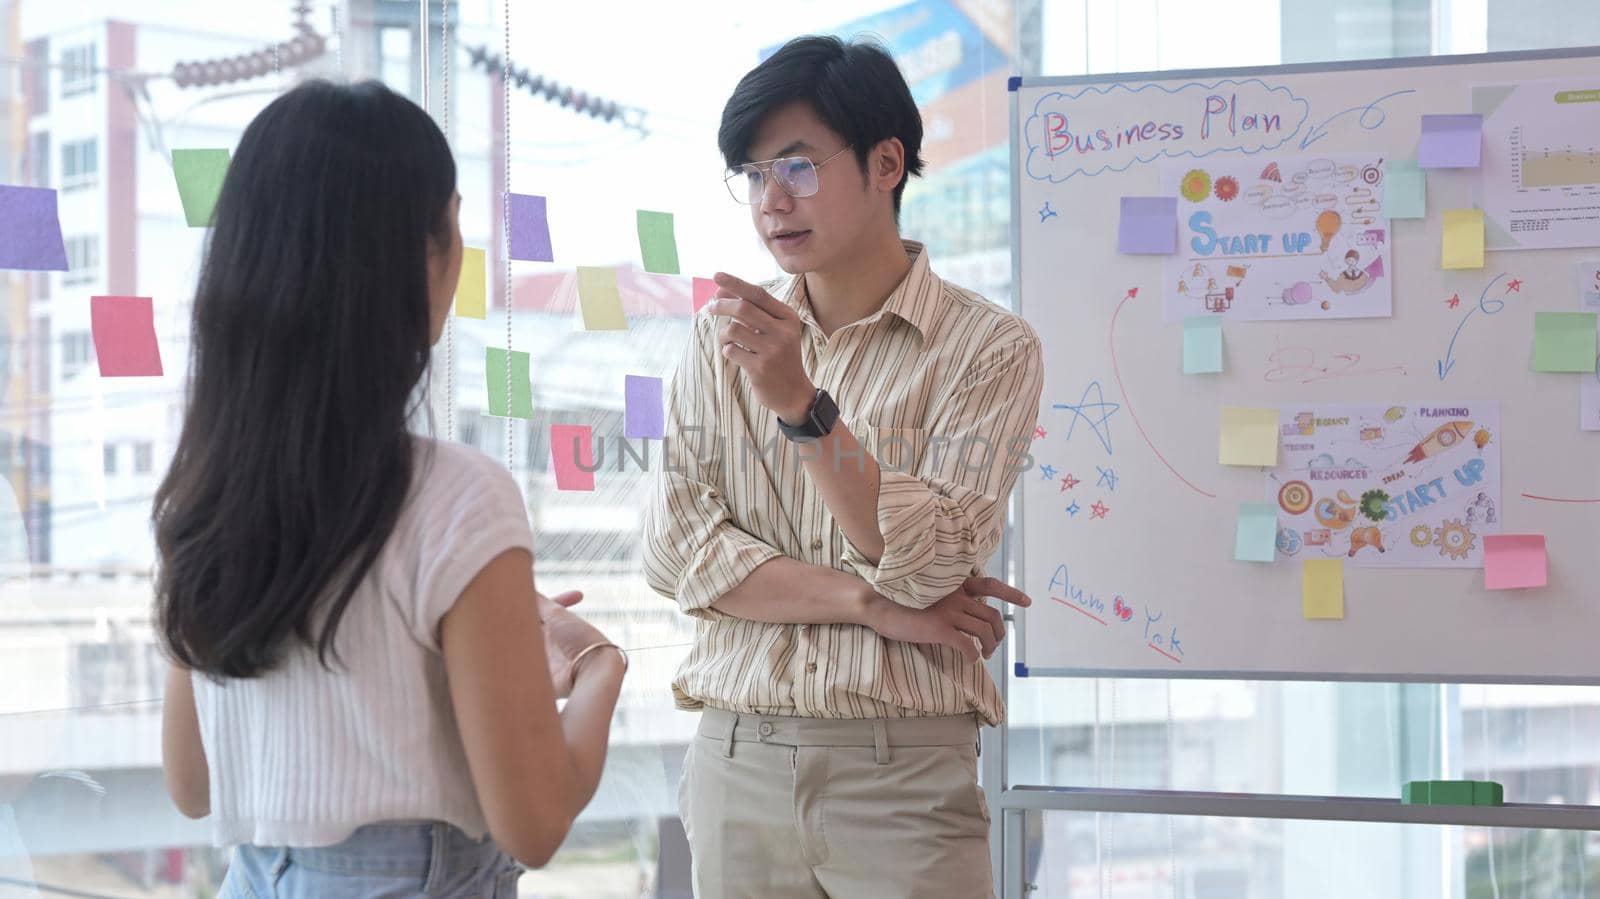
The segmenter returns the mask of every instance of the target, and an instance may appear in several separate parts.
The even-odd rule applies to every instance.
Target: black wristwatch
[[[819,388],[806,414],[805,420],[800,425],[789,425],[777,416],[777,422],[780,430],[790,441],[803,442],[819,439],[830,433],[839,415],[838,407],[826,391]]]

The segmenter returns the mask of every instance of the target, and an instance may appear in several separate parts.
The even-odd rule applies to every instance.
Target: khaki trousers
[[[844,720],[740,715],[707,709],[686,758],[679,796],[681,814],[691,850],[696,899],[993,899],[989,846],[989,812],[977,778],[977,726],[975,717]]]

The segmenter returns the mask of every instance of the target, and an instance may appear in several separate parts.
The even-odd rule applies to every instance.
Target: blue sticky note
[[[0,185],[0,269],[43,271],[66,271],[68,267],[58,213],[57,194],[55,189]]]
[[[1414,159],[1387,160],[1384,165],[1383,180],[1384,189],[1383,208],[1384,215],[1391,219],[1424,218],[1426,214],[1426,176]]]
[[[1118,235],[1118,252],[1125,254],[1174,254],[1177,248],[1177,197],[1142,197],[1126,196],[1121,198],[1121,210]]]
[[[1221,373],[1224,369],[1222,318],[1216,315],[1188,317],[1183,324],[1183,370],[1185,374]]]
[[[664,421],[662,391],[662,378],[629,375],[625,377],[625,438],[664,438]]]
[[[507,198],[510,232],[510,255],[513,260],[539,261],[550,262],[554,261],[547,215],[547,204],[544,196],[509,193]]]
[[[1421,134],[1418,153],[1418,163],[1421,168],[1478,168],[1481,163],[1482,133],[1482,116],[1477,114],[1421,115]]]
[[[1236,541],[1235,558],[1240,561],[1259,562],[1271,562],[1275,561],[1277,532],[1277,505],[1273,503],[1240,503],[1236,528]]]

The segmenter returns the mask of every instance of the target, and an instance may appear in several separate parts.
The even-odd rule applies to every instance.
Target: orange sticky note
[[[1307,559],[1303,564],[1303,584],[1302,593],[1304,618],[1319,620],[1343,620],[1344,614],[1343,559]]]
[[[594,491],[595,483],[592,444],[592,427],[585,425],[568,425],[552,424],[551,429],[551,452],[558,490],[569,491]]]
[[[1485,588],[1492,590],[1546,587],[1548,574],[1545,536],[1541,534],[1501,534],[1485,536],[1484,555]]]

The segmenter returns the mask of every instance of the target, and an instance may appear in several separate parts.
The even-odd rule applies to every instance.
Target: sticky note
[[[1440,780],[1428,782],[1428,805],[1454,805],[1458,806],[1474,804],[1474,782],[1461,780]]]
[[[43,271],[66,271],[68,267],[57,207],[57,193],[54,189],[0,185],[0,269]]]
[[[640,247],[645,270],[652,273],[679,274],[680,270],[674,228],[674,216],[670,213],[639,210],[637,214],[637,228]]]
[[[625,380],[625,438],[664,438],[664,421],[662,391],[662,379],[657,377],[626,375]]]
[[[1482,209],[1458,209],[1443,211],[1442,250],[1442,268],[1447,269],[1483,268],[1484,263],[1484,219]]]
[[[1278,456],[1280,416],[1278,410],[1269,408],[1223,407],[1219,458],[1220,464],[1271,467],[1277,464]]]
[[[455,312],[459,317],[481,319],[486,319],[486,256],[484,248],[463,247],[463,255],[459,279],[455,297]]]
[[[489,414],[494,416],[532,419],[532,404],[529,353],[518,351],[510,351],[510,384],[511,403],[508,412],[507,397],[508,382],[507,373],[507,350],[490,346],[486,350],[486,375]]]
[[[1532,370],[1547,372],[1574,372],[1591,373],[1596,371],[1597,334],[1597,314],[1593,312],[1551,312],[1541,311],[1535,313],[1535,330],[1532,357]]]
[[[545,196],[507,193],[510,233],[510,255],[513,260],[554,262],[547,213],[547,204]]]
[[[1183,324],[1183,370],[1185,374],[1219,373],[1224,370],[1222,327],[1222,317],[1214,315],[1188,317]]]
[[[569,491],[594,491],[595,483],[592,444],[592,427],[585,425],[564,425],[556,424],[551,426],[551,452],[558,490]]]
[[[222,187],[230,160],[229,149],[173,149],[172,163],[178,190],[188,227],[210,227],[216,201]]]
[[[1426,175],[1418,166],[1415,160],[1388,160],[1384,165],[1384,187],[1383,212],[1390,219],[1424,218],[1426,214]]]
[[[1482,133],[1482,116],[1477,114],[1421,115],[1421,134],[1418,153],[1418,163],[1421,168],[1479,168],[1481,161]]]
[[[586,330],[624,330],[628,327],[622,306],[616,271],[610,267],[593,267],[579,266],[577,270],[578,290],[584,323]]]
[[[1500,806],[1504,804],[1504,786],[1498,782],[1482,781],[1473,781],[1472,804],[1476,806]]]
[[[1307,559],[1303,564],[1302,609],[1304,618],[1316,620],[1343,620],[1344,614],[1343,559]]]
[[[92,296],[91,301],[91,328],[101,377],[161,376],[163,371],[153,319],[153,300],[149,297],[117,296]]]
[[[1429,781],[1410,781],[1403,784],[1401,801],[1403,805],[1422,804],[1427,804],[1429,800]]]
[[[1484,566],[1485,588],[1492,590],[1544,587],[1547,583],[1547,558],[1544,534],[1501,534],[1484,536]]]
[[[1235,557],[1238,561],[1261,562],[1273,562],[1276,556],[1277,522],[1277,505],[1273,503],[1240,503],[1238,511]]]
[[[693,313],[698,313],[714,296],[717,289],[716,283],[710,279],[695,277],[692,283]]]
[[[1177,197],[1142,197],[1126,196],[1121,198],[1121,211],[1118,234],[1118,251],[1125,254],[1171,254],[1177,251]]]

